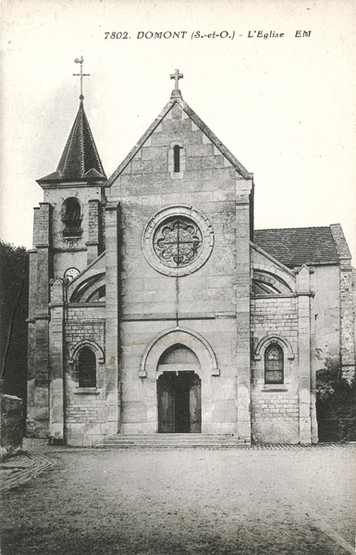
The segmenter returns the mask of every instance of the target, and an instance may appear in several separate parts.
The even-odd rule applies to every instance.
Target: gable
[[[108,187],[112,185],[119,176],[123,173],[134,158],[140,158],[139,152],[145,146],[171,146],[168,144],[172,139],[172,135],[168,141],[168,137],[162,137],[155,145],[152,136],[155,132],[164,132],[169,120],[175,120],[176,126],[170,126],[170,131],[177,134],[175,138],[184,142],[184,136],[187,131],[199,131],[203,134],[202,144],[210,144],[213,148],[213,155],[223,158],[222,167],[230,165],[236,170],[240,177],[249,180],[254,177],[246,169],[223,144],[210,129],[188,105],[180,95],[172,95],[170,100],[158,116],[109,179],[107,183]],[[202,150],[203,154],[207,150],[203,148]],[[180,125],[177,121],[181,121]],[[197,152],[199,155],[199,148]]]

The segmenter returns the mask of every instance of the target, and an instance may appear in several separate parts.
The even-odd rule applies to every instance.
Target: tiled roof
[[[300,266],[304,264],[308,265],[335,264],[339,262],[337,247],[331,231],[330,227],[308,227],[306,228],[296,228],[274,229],[255,230],[254,235],[254,242],[268,253],[286,266],[291,268]]]
[[[84,108],[81,100],[78,112],[62,155],[56,171],[38,181],[39,183],[44,182],[83,180],[89,180],[101,181],[107,179],[98,153]]]

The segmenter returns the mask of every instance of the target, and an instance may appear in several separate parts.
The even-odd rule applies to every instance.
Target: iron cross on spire
[[[77,76],[80,77],[80,100],[82,100],[84,99],[83,92],[83,78],[87,76],[90,76],[90,74],[87,74],[83,73],[83,65],[84,59],[82,55],[81,58],[77,58],[73,61],[76,63],[79,63],[80,65],[80,73],[76,74],[73,74],[73,76]]]
[[[171,73],[170,78],[175,80],[175,90],[179,91],[178,83],[179,79],[183,78],[184,76],[181,72],[180,74],[178,69],[176,69],[174,74],[172,74]]]

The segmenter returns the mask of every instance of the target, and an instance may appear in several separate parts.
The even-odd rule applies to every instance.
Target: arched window
[[[284,384],[284,360],[283,351],[281,347],[275,343],[271,343],[267,348],[265,352],[265,384]]]
[[[63,233],[63,237],[77,237],[82,234],[81,223],[82,219],[81,214],[81,210],[79,200],[73,197],[70,197],[64,201],[61,212],[61,218],[65,226]]]
[[[79,387],[87,388],[88,387],[96,387],[96,357],[93,351],[89,347],[85,347],[79,352],[78,365],[79,383]]]

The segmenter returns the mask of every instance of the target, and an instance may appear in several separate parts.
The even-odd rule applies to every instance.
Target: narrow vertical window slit
[[[174,173],[179,173],[180,171],[180,152],[181,148],[179,145],[175,145],[173,149],[174,153]]]

